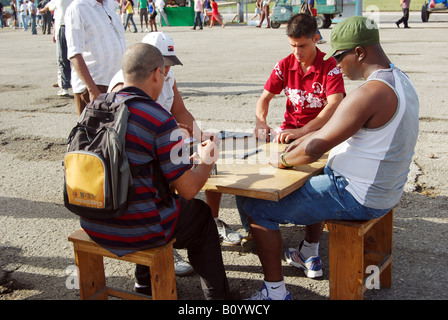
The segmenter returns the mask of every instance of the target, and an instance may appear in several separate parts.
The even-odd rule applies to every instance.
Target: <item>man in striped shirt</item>
[[[208,179],[212,167],[218,156],[218,139],[214,137],[202,143],[198,148],[199,162],[193,171],[188,149],[182,139],[178,125],[172,115],[156,102],[164,84],[164,62],[162,54],[156,47],[143,43],[138,43],[128,48],[123,55],[122,69],[124,76],[124,88],[117,93],[116,102],[130,95],[137,95],[152,99],[152,101],[133,100],[127,104],[130,112],[126,136],[126,153],[131,166],[141,165],[155,159],[159,163],[164,178],[181,197],[171,197],[169,205],[164,202],[154,187],[154,170],[149,166],[141,170],[133,179],[136,193],[132,199],[126,213],[120,218],[98,220],[81,218],[81,225],[91,238],[106,249],[119,256],[129,253],[162,245],[176,237],[174,247],[178,249],[187,248],[190,262],[200,278],[206,299],[229,299],[229,287],[224,268],[217,229],[209,207],[205,202],[194,198]],[[148,266],[136,265],[136,292],[149,294],[150,286],[150,275]]]

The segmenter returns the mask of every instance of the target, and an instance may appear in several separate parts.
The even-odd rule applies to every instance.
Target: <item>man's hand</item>
[[[277,152],[275,153],[274,153],[270,156],[269,163],[271,166],[276,167],[282,169],[287,167],[285,166],[284,166],[281,160],[281,154],[284,152]]]
[[[89,93],[90,101],[93,101],[98,98],[98,97],[101,93],[98,89],[96,85],[92,88],[90,88],[88,89]]]
[[[193,129],[189,126],[184,124],[178,123],[179,128],[181,132],[182,138],[183,140],[190,138],[188,137],[193,137]]]
[[[294,140],[300,137],[301,136],[300,131],[300,129],[285,129],[278,133],[277,134],[274,140],[275,142],[280,143],[289,143]]]
[[[218,160],[219,154],[219,140],[216,135],[213,135],[207,140],[198,145],[198,153],[202,163],[204,163],[208,165],[212,165],[213,164]]]
[[[270,141],[270,135],[269,135],[271,131],[273,132],[272,128],[270,127],[265,123],[259,122],[256,126],[254,130],[254,134],[257,140],[258,139],[264,141]]]

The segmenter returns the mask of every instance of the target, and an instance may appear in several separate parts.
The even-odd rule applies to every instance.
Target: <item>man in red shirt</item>
[[[275,142],[287,143],[320,129],[329,120],[344,97],[345,92],[342,74],[334,57],[324,61],[325,54],[316,47],[320,37],[317,31],[317,24],[314,18],[307,14],[296,14],[288,21],[287,33],[292,50],[291,54],[277,63],[272,72],[256,105],[256,126],[254,132],[257,139],[269,141],[273,138]],[[274,130],[267,123],[267,117],[270,102],[274,96],[283,91],[287,98],[283,123]],[[323,227],[320,223],[306,226],[306,239],[311,242],[304,242],[301,248],[312,251],[317,257],[319,237]],[[242,212],[242,204],[237,197],[236,202],[239,210],[242,223],[246,231],[250,230],[247,218]],[[314,273],[316,277],[321,275],[321,269]],[[243,242],[252,238],[250,232]]]
[[[325,53],[321,52],[316,46],[319,36],[315,19],[308,14],[297,14],[288,21],[287,33],[292,50],[291,54],[277,63],[272,72],[256,105],[256,119],[255,136],[259,139],[270,141],[269,134],[275,135],[275,142],[287,143],[319,129],[328,121],[345,95],[345,91],[342,74],[334,59],[323,60]],[[284,120],[281,126],[274,130],[267,124],[267,116],[270,102],[274,96],[283,91],[287,98]]]

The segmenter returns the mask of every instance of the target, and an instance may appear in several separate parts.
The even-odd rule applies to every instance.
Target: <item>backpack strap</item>
[[[172,198],[178,198],[178,195],[172,192],[168,183],[164,175],[159,162],[157,158],[150,161],[150,162],[138,165],[130,165],[131,173],[133,177],[137,176],[143,169],[148,168],[148,166],[152,167],[153,183],[154,188],[156,189],[164,205],[168,207],[172,207]],[[124,98],[122,102],[126,103],[132,100],[139,100],[147,102],[155,101],[153,99],[141,90],[135,87],[125,87],[118,92],[135,93]]]

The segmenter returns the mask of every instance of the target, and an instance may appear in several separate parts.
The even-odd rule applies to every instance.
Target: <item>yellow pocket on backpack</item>
[[[101,157],[94,153],[86,151],[74,151],[66,154],[64,159],[65,173],[65,181],[67,192],[68,200],[70,204],[80,206],[101,209],[105,207],[106,192],[105,188],[106,184],[107,175],[105,163]]]

